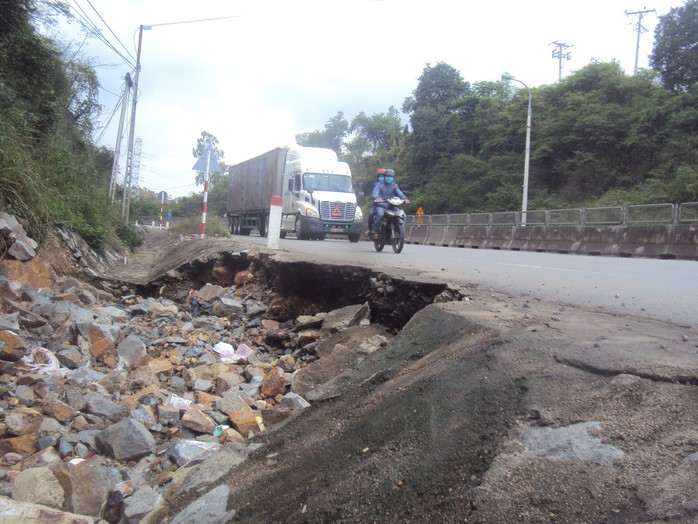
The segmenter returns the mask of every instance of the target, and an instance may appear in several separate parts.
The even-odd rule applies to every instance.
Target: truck
[[[362,228],[363,216],[353,189],[351,172],[347,163],[339,161],[337,153],[330,149],[294,145],[277,148],[230,167],[227,207],[228,228],[233,235],[249,235],[252,230],[257,230],[262,237],[268,234],[270,207],[272,196],[282,196],[280,237],[285,238],[288,233],[295,233],[296,238],[302,240],[324,240],[328,234],[348,237],[350,242],[358,242]]]

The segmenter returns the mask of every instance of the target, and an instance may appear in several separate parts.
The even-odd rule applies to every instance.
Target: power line
[[[71,6],[76,19],[87,32],[89,34],[95,37],[116,53],[124,62],[132,67],[134,67],[133,61],[125,56],[118,50],[106,39],[97,25],[93,22],[89,16],[77,2],[77,0],[73,0],[74,7]]]
[[[135,61],[135,59],[130,52],[114,32],[109,25],[100,14],[89,0],[86,0],[87,2],[97,15],[111,33],[116,39],[122,47],[131,58],[131,59]]]

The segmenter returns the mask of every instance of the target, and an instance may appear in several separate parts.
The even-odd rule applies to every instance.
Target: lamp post
[[[505,73],[500,77],[504,81],[515,81],[521,83],[526,88],[528,95],[528,106],[527,115],[526,134],[525,157],[522,204],[521,221],[522,226],[526,226],[526,221],[528,193],[529,166],[530,160],[530,140],[531,126],[532,104],[531,92],[527,85],[522,81],[507,73]]]

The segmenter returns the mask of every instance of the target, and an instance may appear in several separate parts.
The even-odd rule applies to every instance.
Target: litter
[[[192,402],[191,400],[185,399],[176,395],[172,393],[168,399],[167,404],[171,405],[176,408],[182,410],[187,410],[190,406]]]
[[[64,376],[66,372],[66,369],[61,367],[57,358],[50,350],[40,347],[36,347],[28,354],[21,358],[22,362],[31,370],[41,375],[58,376]]]
[[[224,342],[218,342],[213,348],[214,351],[219,354],[222,363],[228,363],[247,362],[248,358],[255,352],[244,343],[238,345],[237,349],[234,349],[232,345]]]

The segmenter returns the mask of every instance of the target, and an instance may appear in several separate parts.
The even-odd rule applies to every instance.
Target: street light
[[[521,83],[526,88],[528,95],[527,123],[526,132],[525,161],[524,171],[523,192],[522,204],[521,225],[525,226],[526,222],[528,191],[529,168],[530,158],[530,138],[531,126],[532,104],[531,94],[530,90],[526,84],[508,73],[504,73],[501,77],[502,81],[513,81]]]

